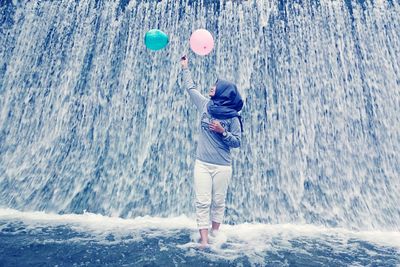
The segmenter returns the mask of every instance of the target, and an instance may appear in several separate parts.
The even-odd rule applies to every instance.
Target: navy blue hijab
[[[217,119],[227,119],[235,117],[238,117],[240,124],[242,133],[243,131],[243,127],[241,117],[238,113],[243,107],[243,101],[239,92],[235,84],[232,83],[225,80],[218,79],[216,83],[216,88],[215,95],[211,97],[211,99],[207,106],[207,110],[211,116]]]

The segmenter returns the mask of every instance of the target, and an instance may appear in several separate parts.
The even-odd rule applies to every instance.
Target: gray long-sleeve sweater
[[[224,120],[218,120],[212,117],[207,110],[207,104],[210,100],[203,96],[198,90],[191,77],[191,74],[188,68],[182,70],[183,85],[188,92],[192,101],[200,112],[200,130],[196,154],[196,158],[204,162],[219,165],[231,165],[231,161],[230,148],[236,148],[240,146],[241,138],[241,129],[239,119],[236,117]],[[217,120],[227,132],[227,136],[225,137],[221,134],[210,130],[209,125],[213,120]]]

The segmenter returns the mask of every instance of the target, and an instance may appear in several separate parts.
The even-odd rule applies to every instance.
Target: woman
[[[230,149],[239,147],[241,142],[242,124],[240,115],[237,113],[243,108],[243,102],[239,92],[235,84],[222,80],[218,80],[215,85],[211,87],[209,92],[210,100],[200,94],[193,81],[188,66],[188,60],[185,55],[181,59],[183,82],[185,88],[188,92],[192,101],[201,113],[200,131],[199,135],[194,172],[194,183],[196,199],[196,218],[201,240],[201,247],[207,246],[208,242],[208,229],[210,220],[209,216],[211,207],[211,218],[212,224],[211,235],[216,234],[223,220],[225,205],[225,199],[228,186],[232,173]]]

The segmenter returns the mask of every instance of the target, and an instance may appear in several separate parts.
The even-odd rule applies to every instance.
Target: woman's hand
[[[209,129],[216,132],[221,133],[223,133],[225,130],[221,125],[219,121],[214,120],[209,126]]]
[[[184,69],[188,68],[188,57],[185,55],[184,54],[181,58],[180,64],[181,62],[181,67]]]

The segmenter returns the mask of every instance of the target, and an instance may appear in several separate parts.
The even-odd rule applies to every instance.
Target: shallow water
[[[395,266],[400,264],[400,232],[354,232],[343,229],[328,228],[309,225],[277,225],[255,224],[223,225],[218,236],[210,239],[210,247],[202,250],[198,248],[197,240],[198,236],[194,220],[185,216],[172,218],[140,217],[133,219],[125,219],[108,217],[87,213],[81,215],[71,214],[59,215],[36,212],[29,213],[12,210],[0,210],[0,262],[2,266],[36,266],[152,266],[360,266]]]

